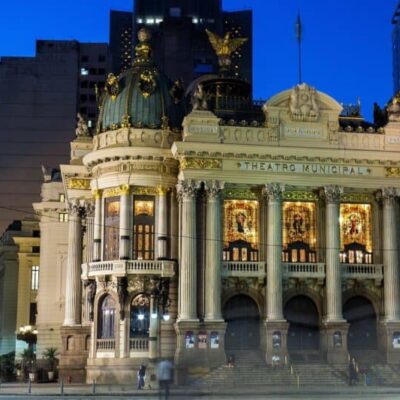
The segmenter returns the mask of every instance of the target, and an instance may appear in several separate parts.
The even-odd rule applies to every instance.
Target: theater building
[[[342,107],[336,100],[304,83],[274,95],[264,104],[254,104],[249,83],[232,77],[223,61],[220,75],[203,77],[192,84],[192,92],[184,94],[180,82],[172,82],[153,64],[149,33],[141,30],[133,67],[117,78],[110,75],[101,102],[96,134],[93,138],[78,130],[78,136],[71,144],[71,163],[60,166],[69,214],[65,274],[65,312],[61,329],[62,347],[60,373],[91,382],[132,382],[138,364],[166,357],[174,359],[179,378],[226,363],[226,356],[238,350],[257,350],[269,365],[275,355],[280,361],[317,358],[331,364],[347,364],[348,353],[375,351],[384,356],[386,363],[400,363],[399,234],[398,197],[400,193],[400,102],[394,97],[389,107],[389,123],[381,129],[367,123],[358,116],[342,117]]]

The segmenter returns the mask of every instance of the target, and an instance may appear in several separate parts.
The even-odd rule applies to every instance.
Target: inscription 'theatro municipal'
[[[346,166],[331,164],[310,164],[288,163],[243,161],[238,164],[241,171],[264,171],[272,173],[290,173],[309,174],[332,175],[364,176],[370,175],[371,171],[368,167],[356,166]]]

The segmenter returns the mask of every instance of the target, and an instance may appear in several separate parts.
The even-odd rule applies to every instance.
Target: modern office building
[[[225,47],[216,48],[222,75],[208,77],[193,86],[189,110],[180,85],[169,79],[154,63],[149,31],[140,30],[133,67],[118,78],[110,77],[103,93],[95,137],[80,135],[71,143],[70,163],[61,165],[62,180],[49,203],[47,197],[35,205],[44,223],[47,212],[68,213],[68,225],[64,223],[56,240],[52,230],[41,230],[41,276],[48,284],[40,284],[38,326],[42,318],[53,318],[60,325],[38,330],[54,337],[61,332],[60,375],[89,382],[133,382],[138,364],[146,362],[150,377],[159,358],[174,359],[179,382],[196,375],[205,384],[225,370],[227,356],[235,355],[238,363],[261,372],[249,375],[247,384],[272,382],[286,374],[285,382],[292,382],[289,368],[276,370],[267,365],[290,363],[306,377],[317,363],[320,385],[326,381],[345,384],[340,377],[348,362],[348,354],[386,365],[400,363],[399,209],[400,98],[394,98],[388,107],[389,123],[382,129],[364,123],[359,115],[341,117],[342,106],[334,99],[304,83],[274,95],[262,107],[252,102],[250,83],[236,77]],[[66,212],[56,199],[64,187]],[[59,286],[55,297],[52,282],[61,278],[66,291]],[[54,304],[54,298],[63,298],[63,307]],[[60,271],[53,277],[55,264]]]
[[[0,61],[0,139],[2,143],[2,159],[0,166],[3,181],[7,181],[7,189],[0,194],[0,206],[22,210],[25,213],[30,211],[32,202],[38,199],[38,186],[41,179],[41,165],[52,165],[67,155],[69,141],[75,129],[78,111],[87,119],[89,127],[94,125],[97,113],[95,86],[104,84],[110,65],[110,58],[107,44],[97,43],[80,43],[76,41],[56,41],[38,40],[36,44],[36,53],[34,57],[2,57]],[[24,214],[11,210],[0,209],[0,228],[3,232],[10,220],[23,218]],[[20,177],[28,175],[30,176],[21,185]]]

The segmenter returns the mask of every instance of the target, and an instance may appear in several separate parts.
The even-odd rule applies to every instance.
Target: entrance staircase
[[[232,369],[225,365],[218,367],[201,378],[197,379],[192,382],[192,386],[200,388],[237,387],[260,386],[311,386],[338,385],[342,386],[346,384],[347,379],[345,370],[339,371],[325,363],[318,361],[309,361],[299,362],[291,366],[273,367],[265,364],[261,351],[237,351],[232,353],[235,355],[235,365]]]

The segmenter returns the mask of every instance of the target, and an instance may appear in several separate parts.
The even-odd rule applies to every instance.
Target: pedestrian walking
[[[173,365],[171,361],[166,359],[163,359],[158,365],[158,369],[159,391],[159,399],[161,400],[164,393],[164,400],[168,400],[169,396],[169,387],[173,380]]]
[[[137,389],[140,390],[144,388],[145,377],[146,373],[146,366],[143,364],[141,364],[137,372]]]

